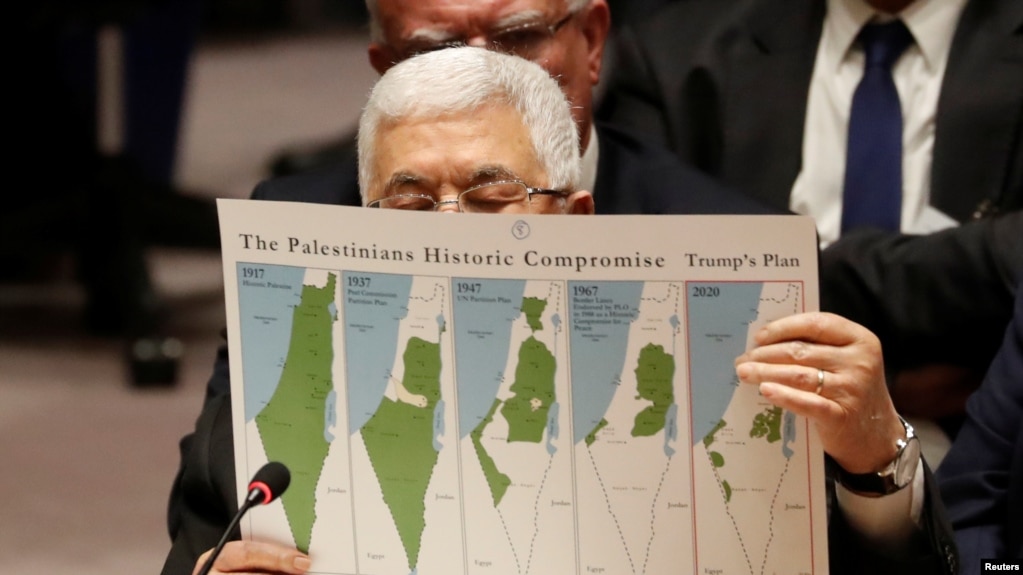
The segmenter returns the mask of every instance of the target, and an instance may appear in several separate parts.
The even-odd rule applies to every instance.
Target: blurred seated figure
[[[526,60],[477,48],[463,47],[430,52],[404,61],[388,70],[372,91],[359,126],[359,176],[364,205],[387,209],[417,209],[451,213],[476,210],[475,196],[484,188],[509,187],[502,209],[552,214],[593,214],[596,198],[578,186],[582,170],[570,107],[557,84],[543,69]],[[742,384],[755,385],[769,402],[810,419],[820,434],[838,485],[829,524],[829,551],[832,573],[956,573],[955,549],[936,488],[910,428],[900,418],[888,395],[878,338],[860,326],[833,314],[807,313],[776,320],[755,334],[755,346],[736,360],[736,372]],[[210,398],[187,445],[183,443],[184,462],[171,500],[172,547],[163,574],[191,573],[205,562],[237,506],[229,392]],[[303,573],[311,566],[308,555],[276,544],[234,541],[227,544],[210,572]]]
[[[1012,322],[1006,331],[1003,343],[980,388],[970,398],[967,404],[967,420],[936,475],[952,521],[962,560],[962,574],[969,575],[982,573],[983,560],[1012,559],[1018,566],[1023,557],[1023,290],[1018,290]]]
[[[219,245],[214,203],[176,192],[172,176],[187,66],[199,23],[200,0],[156,0],[69,2],[49,0],[31,6],[23,55],[15,59],[19,89],[13,92],[17,109],[28,121],[15,123],[16,165],[31,178],[12,197],[0,220],[0,260],[31,270],[44,269],[56,255],[73,254],[78,278],[86,291],[86,323],[94,332],[126,337],[133,384],[168,384],[174,382],[179,345],[162,332],[162,309],[151,285],[144,250],[154,244],[216,249]],[[99,42],[113,37],[100,31],[116,30],[121,42]],[[99,45],[115,47],[109,59]]]

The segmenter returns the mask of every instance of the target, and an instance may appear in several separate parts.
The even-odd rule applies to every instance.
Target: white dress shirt
[[[790,194],[790,208],[793,212],[814,216],[823,247],[840,236],[843,185],[847,142],[848,124],[853,94],[863,74],[864,54],[855,40],[862,26],[872,20],[892,20],[891,16],[878,13],[862,0],[827,0],[827,10],[810,84],[804,130],[801,171]],[[930,206],[930,182],[937,104],[954,32],[966,0],[917,0],[898,15],[913,35],[914,42],[895,63],[892,72],[901,103],[903,119],[903,188],[901,228],[904,232],[927,233],[954,226],[957,221]]]
[[[801,171],[790,194],[790,210],[815,217],[822,248],[835,241],[840,235],[842,200],[849,119],[853,95],[864,71],[864,53],[855,40],[862,26],[873,20],[883,22],[892,20],[893,16],[879,13],[863,0],[827,0],[827,10],[810,84],[804,130]],[[900,99],[903,118],[903,186],[901,230],[912,233],[927,233],[955,226],[955,220],[930,206],[930,181],[936,114],[941,85],[958,19],[968,0],[916,0],[898,15],[914,37],[914,42],[894,64],[892,74]],[[909,536],[919,523],[925,494],[923,469],[920,465],[910,485],[896,494],[880,498],[862,497],[839,486],[836,491],[838,502],[854,529],[877,544],[895,546]]]

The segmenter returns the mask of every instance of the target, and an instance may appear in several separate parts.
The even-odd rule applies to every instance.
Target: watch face
[[[920,444],[911,425],[902,420],[906,434],[905,439],[898,439],[896,443],[898,450],[896,457],[880,472],[861,474],[851,474],[838,467],[837,479],[842,485],[851,491],[867,497],[878,497],[890,494],[900,490],[911,482],[915,476],[920,459]]]
[[[897,487],[900,488],[904,487],[911,482],[915,474],[920,457],[920,445],[917,437],[911,435],[897,460],[894,480]]]

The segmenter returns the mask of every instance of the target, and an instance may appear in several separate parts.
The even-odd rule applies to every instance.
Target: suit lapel
[[[1023,13],[1023,3],[1016,0],[972,0],[965,8],[955,33],[938,105],[932,171],[931,204],[959,220],[968,219],[985,201],[997,205],[1002,195],[1019,191],[1023,160]]]
[[[724,104],[724,143],[721,172],[731,184],[752,192],[770,205],[787,208],[791,188],[800,170],[807,95],[824,16],[824,2],[820,0],[761,0],[754,3],[745,18],[748,35],[735,45],[727,65],[733,68],[730,81],[735,85],[723,87],[727,100]]]
[[[596,182],[593,190],[596,214],[638,214],[644,212],[639,200],[644,194],[642,179],[625,182],[631,172],[638,168],[634,162],[634,156],[629,154],[625,148],[617,142],[610,130],[598,125],[595,133],[599,141],[599,151]],[[626,189],[629,193],[623,193]]]

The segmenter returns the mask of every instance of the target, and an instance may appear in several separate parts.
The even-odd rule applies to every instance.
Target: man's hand
[[[309,569],[310,563],[309,557],[295,549],[275,544],[250,541],[231,541],[226,544],[209,573],[212,575],[230,573],[255,573],[301,575]],[[212,552],[210,549],[200,556],[193,571],[193,575],[198,573]]]
[[[880,341],[869,330],[840,316],[824,313],[806,313],[783,318],[766,325],[754,335],[755,347],[736,359],[736,372],[741,382],[759,385],[761,395],[773,404],[808,418],[816,425],[826,452],[849,473],[867,473],[879,471],[893,459],[897,452],[896,439],[904,437],[905,433],[886,386]],[[819,385],[821,372],[824,385]]]

